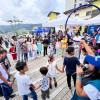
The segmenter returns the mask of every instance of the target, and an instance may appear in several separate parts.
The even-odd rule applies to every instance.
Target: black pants
[[[49,89],[45,91],[42,91],[41,89],[42,94],[43,95],[41,95],[43,100],[46,100],[46,97],[49,98],[49,93],[50,95]]]
[[[76,84],[76,74],[72,75],[71,74],[67,74],[67,81],[68,87],[71,87],[71,76],[72,76],[74,83],[74,87]]]
[[[44,47],[44,56],[47,55],[47,47]]]

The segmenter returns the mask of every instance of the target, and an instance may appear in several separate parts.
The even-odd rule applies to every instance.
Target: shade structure
[[[41,33],[45,31],[41,28],[39,26],[38,29],[31,32],[34,33]]]
[[[83,24],[85,25],[89,25],[87,26],[92,25],[100,25],[100,15],[97,15],[96,17],[86,20],[87,21]]]
[[[67,17],[69,17],[64,14],[59,14],[61,15],[57,15],[59,16],[55,19],[47,23],[43,24],[43,27],[51,27],[64,26],[67,18]],[[77,19],[77,17],[74,19],[69,18],[68,25],[71,26],[83,25],[85,22],[86,21],[78,17]],[[79,19],[81,20],[78,20]]]

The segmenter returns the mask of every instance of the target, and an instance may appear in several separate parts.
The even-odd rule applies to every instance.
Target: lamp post
[[[13,20],[8,20],[7,22],[9,23],[16,34],[16,35],[18,39],[18,32],[16,26],[16,24],[22,23],[24,21],[16,20],[16,16],[12,17],[15,19]],[[15,26],[15,27],[14,28],[14,26]],[[19,27],[18,28],[19,30]]]

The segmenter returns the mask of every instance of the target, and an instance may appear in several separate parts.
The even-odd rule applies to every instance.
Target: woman
[[[83,70],[80,66],[77,70],[77,74],[76,87],[76,91],[75,91],[73,96],[71,100],[99,100],[100,98],[100,58],[95,58],[95,56],[93,52],[90,47],[86,44],[84,40],[81,40],[80,43],[82,43],[84,46],[88,54],[86,57],[86,59],[89,64],[89,66],[88,64],[89,68],[88,71],[83,72]]]

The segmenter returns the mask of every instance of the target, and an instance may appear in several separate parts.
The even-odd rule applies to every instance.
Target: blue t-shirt
[[[76,65],[80,65],[80,63],[77,57],[73,57],[71,58],[65,57],[64,60],[63,65],[67,66],[66,67],[66,73],[69,74],[74,74],[72,73],[76,72]]]

